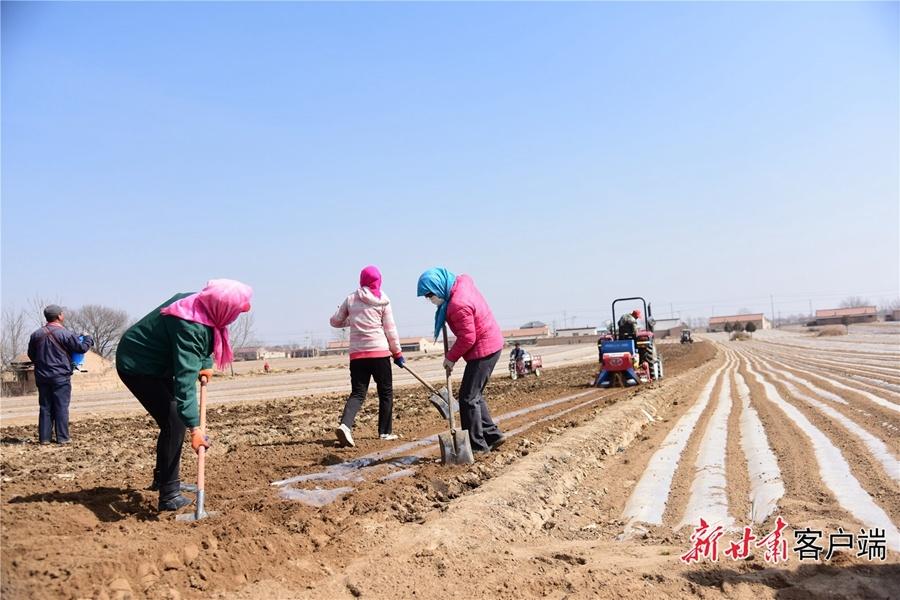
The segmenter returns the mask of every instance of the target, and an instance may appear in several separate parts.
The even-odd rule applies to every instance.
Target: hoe
[[[198,452],[198,459],[197,492],[195,510],[194,514],[180,514],[175,518],[179,521],[196,521],[218,514],[215,512],[208,513],[204,510],[205,500],[205,447],[201,446]],[[200,382],[200,399],[199,403],[200,419],[200,426],[203,432],[206,433],[206,411],[207,379],[204,375]]]

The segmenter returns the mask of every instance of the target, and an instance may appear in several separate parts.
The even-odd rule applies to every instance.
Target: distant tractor
[[[628,387],[661,379],[663,375],[662,360],[657,351],[654,338],[651,308],[642,297],[618,298],[612,302],[612,320],[610,326],[610,333],[601,337],[598,343],[601,369],[593,384],[602,388],[617,386]],[[644,308],[643,312],[636,310],[620,315],[617,320],[616,306],[619,302],[640,301]],[[641,316],[643,316],[643,328],[641,328]]]
[[[683,344],[688,343],[692,344],[693,341],[690,329],[683,329],[681,332],[681,336],[680,343]]]

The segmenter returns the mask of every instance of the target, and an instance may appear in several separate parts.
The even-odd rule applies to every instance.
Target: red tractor
[[[643,298],[639,297],[615,299],[612,304],[611,333],[602,337],[598,342],[601,368],[594,385],[600,387],[609,387],[615,385],[627,387],[658,380],[663,377],[662,360],[656,349],[653,330],[653,321],[649,306]],[[636,310],[616,318],[616,303],[637,300],[643,304],[644,311]],[[643,314],[643,329],[639,320]]]

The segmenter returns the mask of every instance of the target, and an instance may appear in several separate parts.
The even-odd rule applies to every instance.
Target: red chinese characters
[[[691,536],[691,540],[693,547],[686,553],[681,556],[681,560],[687,564],[698,561],[702,558],[713,561],[718,561],[718,541],[724,532],[723,527],[720,525],[711,530],[707,522],[701,518],[700,521],[700,526],[696,528]]]
[[[775,563],[788,560],[788,544],[783,532],[788,523],[779,516],[776,520],[775,525],[775,529],[756,543],[755,547],[766,547],[764,557],[765,562]]]
[[[752,534],[752,527],[744,526],[743,535],[740,541],[736,542],[731,542],[729,548],[724,551],[725,555],[733,560],[740,560],[748,558],[750,554],[750,543],[758,538]]]

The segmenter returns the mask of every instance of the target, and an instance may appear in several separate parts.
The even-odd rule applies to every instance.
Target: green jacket
[[[116,368],[125,373],[165,378],[174,378],[174,393],[179,416],[187,427],[199,426],[199,414],[196,390],[199,370],[212,368],[213,332],[212,327],[159,313],[161,309],[191,294],[183,293],[174,296],[152,311],[128,329],[120,340],[116,353]]]

